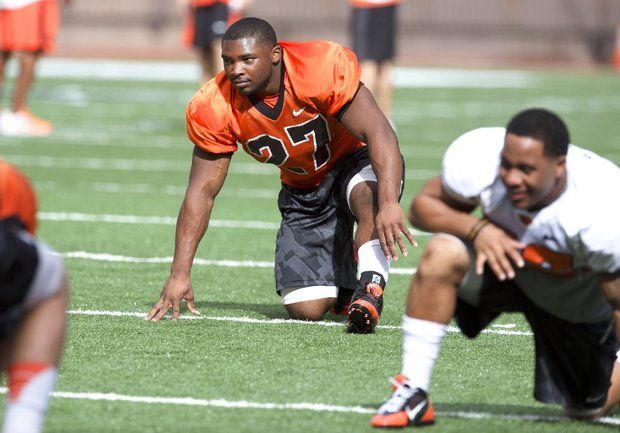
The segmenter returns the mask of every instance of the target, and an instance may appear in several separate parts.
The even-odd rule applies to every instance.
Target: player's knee
[[[331,307],[335,301],[334,297],[333,298],[325,299],[301,302],[285,305],[287,311],[291,319],[310,321],[318,321],[322,320],[325,314]]]
[[[429,241],[421,258],[417,270],[417,278],[435,280],[447,280],[452,281],[461,279],[465,274],[468,268],[469,262],[469,256],[466,249],[463,245],[452,239],[440,236],[435,236]]]
[[[350,208],[356,219],[358,225],[365,225],[374,226],[375,216],[377,212],[376,195],[376,182],[368,182],[364,181],[356,184],[350,192],[348,200],[349,199]]]

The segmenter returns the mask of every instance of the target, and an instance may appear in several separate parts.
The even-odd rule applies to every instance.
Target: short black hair
[[[271,25],[266,21],[262,19],[254,17],[246,17],[235,22],[228,28],[223,37],[223,40],[237,40],[245,38],[253,38],[260,44],[266,43],[269,44],[270,48],[276,46],[277,42],[277,39],[275,31]]]
[[[513,117],[509,122],[506,128],[506,133],[512,133],[519,136],[534,138],[543,142],[544,146],[543,152],[545,156],[556,157],[566,155],[570,141],[569,132],[566,125],[560,117],[554,113],[546,109],[540,108],[531,108],[520,112]]]

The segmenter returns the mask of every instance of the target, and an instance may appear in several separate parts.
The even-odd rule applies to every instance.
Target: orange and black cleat
[[[378,322],[383,306],[383,290],[380,284],[373,283],[369,283],[364,286],[359,285],[353,296],[352,301],[347,314],[348,328],[348,332],[360,334],[365,334],[372,333]]]
[[[400,375],[394,378],[393,384],[396,388],[391,396],[379,409],[377,413],[371,420],[371,426],[379,428],[394,428],[410,426],[424,426],[433,424],[435,421],[434,409],[425,391],[419,388],[412,388],[407,380],[404,376]]]

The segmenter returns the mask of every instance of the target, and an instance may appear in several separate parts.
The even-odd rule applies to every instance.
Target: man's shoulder
[[[361,71],[356,55],[350,50],[334,42],[320,40],[308,42],[281,42],[286,73],[286,85],[293,95],[305,105],[314,106],[318,111],[334,115],[340,111],[342,107],[352,100],[359,88]]]
[[[332,56],[338,52],[350,50],[338,43],[327,40],[314,40],[312,41],[306,41],[302,42],[298,41],[281,41],[277,43],[282,47],[286,59],[286,56],[295,58],[295,60],[300,60],[318,66],[313,60],[320,58],[324,60],[329,60],[329,56]]]
[[[472,130],[463,134],[450,144],[443,158],[442,165],[442,184],[448,191],[464,197],[476,197],[486,188],[491,186],[495,181],[499,164],[499,157],[503,144],[505,129],[500,127],[486,127]]]
[[[202,118],[225,117],[231,112],[234,104],[233,90],[231,84],[222,71],[215,77],[200,88],[192,97],[189,102],[186,110],[186,114],[189,120],[194,120]]]
[[[571,145],[567,157],[567,171],[568,175],[567,186],[564,196],[560,198],[559,206],[552,206],[556,218],[570,236],[585,230],[590,230],[606,232],[618,232],[619,226],[617,222],[620,218],[620,203],[616,198],[617,190],[620,185],[620,169],[612,162],[586,149]]]
[[[284,41],[279,43],[283,50],[284,62],[286,68],[287,74],[296,80],[315,80],[318,78],[329,78],[329,76],[323,76],[326,72],[350,63],[357,64],[357,57],[351,50],[335,42],[324,40],[314,40],[316,41],[300,42]]]
[[[223,104],[232,105],[232,85],[223,72],[220,72],[212,79],[200,87],[199,91],[196,91],[190,100],[190,104]]]

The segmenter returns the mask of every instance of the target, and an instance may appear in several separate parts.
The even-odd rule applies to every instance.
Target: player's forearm
[[[372,166],[378,181],[378,200],[380,208],[383,204],[397,202],[400,195],[403,165],[401,156],[396,136],[386,120],[387,127],[380,130],[368,138],[369,153]]]
[[[180,210],[177,222],[174,257],[171,269],[171,274],[179,276],[189,276],[197,248],[207,228],[213,204],[213,199],[202,197],[198,194],[194,196],[187,194]]]
[[[419,194],[414,200],[409,210],[409,221],[418,229],[430,232],[441,232],[451,234],[462,238],[466,238],[468,234],[477,221],[477,218],[469,213],[457,210],[449,206],[439,198],[431,195],[423,194]]]

